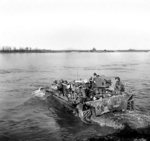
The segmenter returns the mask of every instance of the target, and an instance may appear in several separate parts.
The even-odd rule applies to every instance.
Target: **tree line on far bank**
[[[49,52],[53,53],[62,52],[149,52],[150,50],[137,50],[133,49],[125,50],[105,50],[107,49],[102,50],[98,50],[94,47],[90,50],[59,50],[43,49],[39,49],[36,47],[37,48],[25,47],[21,47],[19,48],[7,46],[3,46],[1,50],[0,51],[0,52],[5,53],[15,53],[20,52],[24,53],[22,52],[29,53],[33,53],[31,52],[36,53],[44,53]]]
[[[5,53],[9,52],[7,53],[12,52],[96,52],[96,49],[94,48],[90,50],[56,50],[46,49],[42,49],[27,47],[23,47],[25,48],[21,47],[19,48],[7,46],[3,46],[1,50],[0,51],[1,52],[7,52]]]

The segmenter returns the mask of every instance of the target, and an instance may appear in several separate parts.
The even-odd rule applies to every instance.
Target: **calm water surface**
[[[97,140],[107,140],[111,138],[113,140],[139,140],[137,139],[149,140],[150,130],[149,126],[150,124],[150,78],[149,71],[150,73],[150,53],[53,53],[55,54],[47,53],[36,54],[32,53],[15,54],[0,54],[0,140],[29,141],[54,141]],[[58,79],[65,79],[70,80],[82,78],[88,78],[92,76],[94,72],[99,74],[108,76],[112,78],[118,76],[125,82],[127,91],[134,94],[135,104],[135,111],[128,111],[125,113],[119,113],[109,114],[95,118],[93,124],[86,124],[77,117],[75,117],[64,109],[54,99],[42,99],[31,95],[32,92],[42,86],[50,86],[53,80]]]

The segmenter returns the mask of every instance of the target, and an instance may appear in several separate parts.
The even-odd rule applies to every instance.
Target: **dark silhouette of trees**
[[[91,52],[96,52],[96,48],[94,46],[93,49],[92,48]]]

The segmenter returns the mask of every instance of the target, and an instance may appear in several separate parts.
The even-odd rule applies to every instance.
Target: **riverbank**
[[[110,53],[117,52],[150,52],[150,50],[95,50],[97,51],[89,50],[39,50],[41,49],[35,50],[21,50],[17,49],[19,50],[0,50],[0,53],[68,53],[72,52],[83,53],[81,52],[87,53],[85,52],[90,53],[107,53],[112,52]]]

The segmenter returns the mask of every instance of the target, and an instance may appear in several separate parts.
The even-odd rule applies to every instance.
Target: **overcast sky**
[[[0,0],[0,46],[7,46],[26,47],[52,49],[91,49],[94,47],[97,49],[150,49],[150,0]]]

